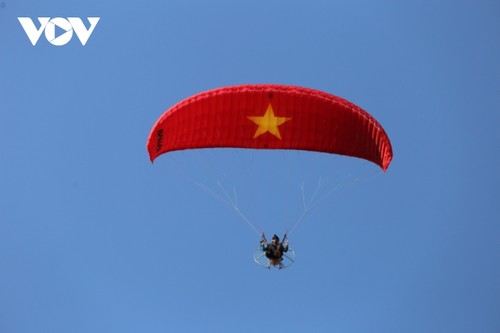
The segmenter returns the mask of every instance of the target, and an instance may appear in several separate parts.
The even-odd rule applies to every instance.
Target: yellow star
[[[293,119],[289,117],[276,117],[273,110],[271,103],[269,105],[264,115],[262,116],[247,116],[248,120],[249,119],[259,126],[255,132],[254,139],[263,134],[267,132],[272,134],[281,140],[281,136],[278,127],[287,121]]]

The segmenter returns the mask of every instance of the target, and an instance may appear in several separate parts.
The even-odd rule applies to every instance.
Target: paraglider
[[[147,148],[151,162],[161,155],[173,151],[189,149],[212,148],[281,149],[311,151],[356,157],[375,163],[385,172],[392,161],[392,147],[386,132],[375,118],[359,107],[344,99],[318,90],[294,86],[270,84],[253,84],[222,87],[197,94],[174,105],[161,116],[151,130],[147,143]],[[277,260],[266,255],[267,248],[263,247],[254,260],[260,264],[260,259],[265,257],[270,260],[271,266],[283,268],[294,262],[295,254],[292,250],[288,257],[284,257],[286,247],[282,244],[283,255]],[[283,258],[288,258],[289,264],[283,264]]]
[[[294,260],[294,252],[289,248],[286,234],[285,234],[281,243],[279,238],[275,233],[272,239],[269,243],[266,238],[264,233],[262,233],[260,244],[260,253],[253,257],[256,263],[269,269],[272,266],[281,269],[285,268],[293,264]],[[268,260],[266,264],[264,265],[261,259],[264,255]],[[290,251],[292,255],[286,255]]]
[[[178,103],[165,112],[154,125],[147,142],[147,147],[151,161],[166,152],[185,149],[227,147],[262,149],[297,149],[338,154],[362,158],[378,164],[384,172],[388,167],[392,158],[392,150],[389,139],[381,125],[365,111],[344,99],[316,90],[300,87],[268,84],[232,86],[211,90],[190,97]]]

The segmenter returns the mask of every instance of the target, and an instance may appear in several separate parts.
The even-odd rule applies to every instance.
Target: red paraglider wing
[[[357,106],[343,99],[318,90],[293,86],[265,84],[231,86],[207,91],[188,98],[173,106],[162,115],[154,126],[148,139],[147,146],[151,161],[165,152],[186,149],[222,147],[232,147],[262,149],[292,149],[314,151],[338,154],[362,158],[376,163],[385,171],[392,160],[392,149],[389,139],[381,125],[369,114]]]

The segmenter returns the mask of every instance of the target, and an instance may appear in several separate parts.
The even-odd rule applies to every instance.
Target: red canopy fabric
[[[381,167],[384,172],[392,161],[392,148],[388,136],[380,124],[368,113],[352,103],[339,97],[320,91],[302,87],[270,84],[232,86],[206,91],[188,98],[174,105],[162,115],[153,127],[148,139],[147,148],[152,162],[161,154],[172,151],[186,149],[224,147],[232,147],[262,149],[293,149],[314,151],[352,156],[372,161]]]

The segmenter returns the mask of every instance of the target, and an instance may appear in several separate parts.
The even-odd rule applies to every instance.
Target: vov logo
[[[85,45],[95,28],[101,17],[88,17],[87,19],[90,25],[88,30],[81,19],[77,17],[70,17],[66,18],[58,17],[53,18],[47,17],[37,17],[40,25],[38,29],[30,17],[17,17],[20,23],[27,35],[32,45],[36,45],[43,32],[45,32],[46,39],[52,44],[58,46],[66,45],[72,38],[74,32],[80,41],[82,45]],[[58,28],[61,33],[56,35],[56,28]]]

